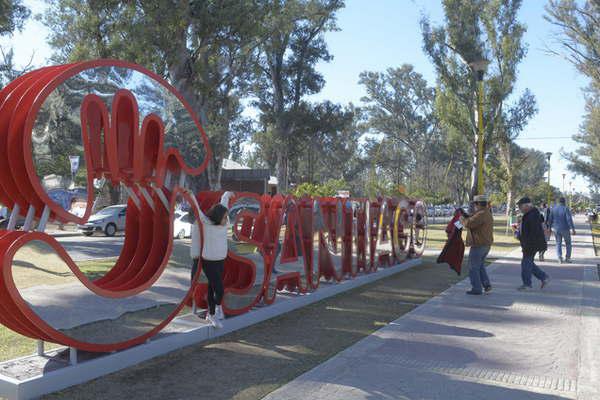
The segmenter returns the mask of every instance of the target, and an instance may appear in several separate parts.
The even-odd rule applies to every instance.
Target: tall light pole
[[[569,183],[569,208],[572,208],[573,188],[572,190],[572,180],[570,180]]]
[[[551,170],[550,163],[552,153],[551,152],[547,152],[546,154],[548,165],[548,186],[547,201],[547,205],[550,206],[551,200],[551,193],[550,174]]]
[[[564,195],[567,195],[565,187],[565,183],[566,173],[562,173],[562,191]]]
[[[477,190],[478,194],[484,194],[484,176],[483,172],[484,152],[484,135],[483,112],[484,88],[484,77],[489,61],[484,59],[480,59],[474,61],[469,64],[475,75],[477,84],[478,99],[477,106],[477,121],[478,125],[477,144],[477,149],[478,153],[477,160]]]

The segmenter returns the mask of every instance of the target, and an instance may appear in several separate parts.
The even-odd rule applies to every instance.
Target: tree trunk
[[[277,167],[278,189],[278,193],[284,193],[284,194],[288,192],[288,162],[287,149],[282,149],[277,155],[277,164],[276,169]]]
[[[221,186],[222,164],[223,160],[221,157],[217,157],[213,156],[212,161],[208,164],[207,171],[208,183],[211,191],[217,191],[221,190]]]
[[[508,234],[510,223],[510,217],[512,213],[513,203],[514,180],[512,160],[511,151],[511,147],[510,143],[504,143],[503,153],[504,159],[504,165],[506,172],[507,176],[507,180],[506,184],[507,192],[506,217],[507,219],[506,228],[506,234]]]
[[[508,233],[510,225],[510,219],[512,207],[513,197],[513,192],[510,188],[507,192],[507,196],[506,217],[507,221],[506,223],[506,227],[505,234],[509,234]]]
[[[109,188],[109,192],[111,205],[119,204],[121,200],[121,188],[119,183],[115,186],[113,186],[111,182],[107,182]]]

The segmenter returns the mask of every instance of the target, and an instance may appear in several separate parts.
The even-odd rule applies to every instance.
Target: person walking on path
[[[557,255],[559,263],[563,263],[562,250],[562,241],[565,240],[566,254],[566,258],[563,260],[568,263],[571,261],[572,248],[571,237],[571,231],[574,236],[576,234],[570,209],[566,205],[566,201],[564,197],[559,198],[559,204],[555,205],[551,210],[549,214],[548,223],[555,235]]]
[[[523,256],[522,254],[521,269],[522,285],[518,289],[523,291],[532,289],[532,275],[541,281],[541,288],[545,288],[550,279],[549,275],[546,273],[535,264],[535,256],[538,252],[547,250],[547,244],[541,224],[542,217],[539,211],[533,205],[528,197],[523,197],[517,203],[523,215],[521,224],[517,234],[521,245]]]
[[[550,209],[546,203],[542,203],[542,205],[540,209],[539,210],[542,216],[542,227],[546,241],[547,243],[550,238],[551,229],[548,225],[548,221],[549,217]],[[539,252],[539,261],[545,261],[545,254],[546,250],[544,250]]]
[[[233,192],[226,192],[222,195],[220,203],[214,204],[208,211],[206,215],[199,209],[199,218],[202,223],[202,250],[200,246],[200,233],[197,221],[193,225],[191,231],[191,243],[190,254],[193,261],[191,274],[193,280],[196,274],[200,258],[203,270],[208,280],[207,301],[209,308],[205,318],[213,327],[222,328],[221,320],[225,319],[221,304],[224,293],[223,279],[224,267],[224,262],[227,256],[228,246],[227,234],[228,230],[228,204]]]
[[[475,213],[471,216],[462,216],[461,221],[467,232],[467,238],[466,245],[471,247],[468,258],[469,268],[469,275],[472,288],[465,293],[472,295],[480,295],[484,292],[489,293],[492,289],[491,283],[485,268],[485,260],[493,243],[493,217],[488,203],[488,199],[486,195],[478,195],[474,197]]]

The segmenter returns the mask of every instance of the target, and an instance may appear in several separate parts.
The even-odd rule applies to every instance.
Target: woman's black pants
[[[202,268],[208,280],[208,285],[207,300],[209,308],[209,314],[214,315],[215,313],[215,306],[221,304],[224,293],[223,279],[224,265],[224,260],[208,260],[202,259]],[[198,268],[198,259],[193,259],[191,278],[193,280]]]

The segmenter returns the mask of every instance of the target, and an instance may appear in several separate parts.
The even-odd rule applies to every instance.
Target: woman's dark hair
[[[208,211],[206,215],[212,221],[214,225],[220,225],[223,218],[228,212],[228,210],[226,207],[219,203],[217,203],[212,206]]]

